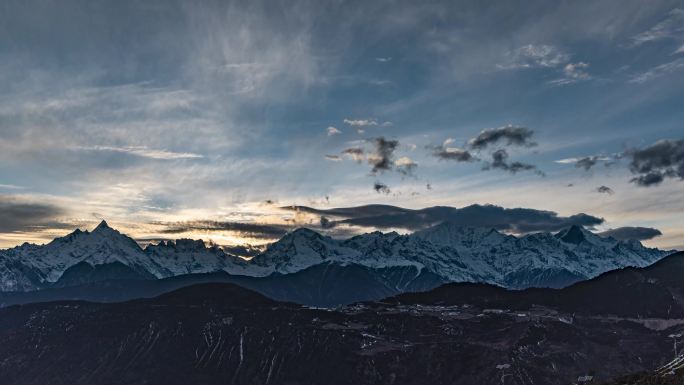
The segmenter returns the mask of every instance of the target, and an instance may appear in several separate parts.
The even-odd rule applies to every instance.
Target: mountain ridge
[[[562,287],[577,281],[593,277],[603,272],[626,266],[646,266],[665,256],[669,252],[644,247],[639,241],[622,241],[601,237],[579,226],[572,226],[557,233],[534,233],[517,237],[502,233],[492,228],[469,227],[447,222],[410,234],[373,232],[339,240],[306,228],[291,231],[249,261],[197,240],[162,241],[142,249],[133,239],[117,231],[103,221],[92,232],[75,230],[42,246],[27,244],[0,251],[0,291],[27,291],[54,285],[69,268],[79,263],[86,263],[92,266],[120,263],[140,275],[158,279],[188,274],[226,272],[232,275],[263,277],[275,274],[288,275],[323,263],[333,263],[341,266],[356,265],[379,269],[411,266],[439,276],[448,282],[482,282],[515,289],[538,286],[545,287]]]

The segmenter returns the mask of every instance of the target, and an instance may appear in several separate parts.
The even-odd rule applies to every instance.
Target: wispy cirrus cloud
[[[13,190],[20,190],[24,188],[25,187],[11,184],[0,184],[0,189]]]
[[[540,44],[541,45],[527,44],[507,53],[506,57],[506,61],[497,65],[498,69],[504,69],[545,68],[557,67],[568,61],[570,57],[567,53],[552,45]]]
[[[377,126],[378,124],[377,120],[373,119],[344,119],[343,122],[351,126],[358,127]]]
[[[634,83],[644,83],[663,76],[676,72],[681,71],[684,67],[684,58],[679,58],[663,64],[658,65],[643,72],[633,75],[629,80],[629,82]]]
[[[542,45],[528,44],[508,53],[504,62],[497,65],[497,69],[506,70],[531,69],[537,68],[542,69],[560,69],[562,77],[548,81],[548,84],[556,86],[562,86],[588,80],[592,78],[588,71],[589,65],[586,61],[571,62],[571,55],[557,47],[552,45]]]
[[[684,39],[684,9],[676,8],[670,11],[665,18],[649,29],[632,37],[632,47],[665,39]]]
[[[564,164],[574,164],[574,167],[584,169],[584,171],[589,171],[600,162],[603,162],[605,166],[609,166],[613,164],[621,159],[623,155],[622,153],[618,153],[610,156],[596,155],[582,157],[568,158],[560,159],[555,161],[555,163]]]
[[[359,147],[353,147],[342,150],[341,154],[355,161],[360,162],[364,160],[365,156],[365,152],[363,148]]]
[[[563,74],[564,76],[558,79],[550,80],[550,84],[559,86],[566,85],[588,80],[592,78],[590,74],[587,71],[589,64],[585,62],[578,62],[576,63],[570,63],[566,64],[563,68]]]
[[[152,149],[145,146],[126,146],[122,147],[110,146],[91,146],[89,147],[77,147],[74,149],[85,151],[91,151],[114,152],[128,154],[135,156],[159,160],[195,159],[203,158],[204,156],[199,154],[184,152],[176,152],[164,150]]]

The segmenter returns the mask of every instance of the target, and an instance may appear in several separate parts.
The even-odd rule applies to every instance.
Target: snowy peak
[[[572,225],[572,226],[557,233],[556,236],[558,238],[563,242],[577,245],[586,240],[585,232],[584,229],[576,225]]]
[[[66,243],[73,244],[72,248],[80,246],[88,249],[98,248],[108,248],[114,251],[127,251],[131,250],[142,251],[142,250],[135,240],[108,226],[107,222],[103,220],[90,232],[86,231],[82,231],[78,229],[65,237],[57,238],[46,246],[58,247]]]
[[[459,249],[488,246],[494,246],[504,242],[510,237],[492,228],[470,227],[457,224],[450,222],[444,222],[430,228],[416,232],[413,236],[437,245],[453,247]]]
[[[579,245],[586,242],[596,245],[608,242],[610,242],[610,240],[606,238],[603,238],[587,230],[581,226],[573,225],[568,228],[560,231],[555,235],[561,241],[568,244]]]
[[[93,231],[93,233],[100,232],[105,232],[109,230],[114,231],[116,231],[115,230],[111,228],[105,220],[102,220],[96,227]]]
[[[57,281],[66,270],[80,262],[94,266],[120,263],[140,273],[161,278],[179,275],[225,271],[231,274],[259,277],[274,274],[289,274],[321,264],[358,265],[374,269],[413,266],[452,282],[485,282],[513,288],[536,286],[558,286],[593,277],[607,271],[628,266],[647,266],[669,253],[647,248],[637,241],[619,242],[610,238],[603,238],[579,226],[572,226],[555,234],[539,233],[518,237],[504,234],[492,228],[469,227],[447,222],[407,235],[376,232],[359,235],[343,241],[303,228],[290,232],[249,261],[225,252],[221,248],[209,245],[200,240],[182,239],[151,244],[142,250],[134,240],[102,221],[92,232],[77,230],[46,245],[25,245],[0,252],[0,290],[31,290]]]
[[[151,252],[151,251],[168,249],[174,252],[205,252],[210,250],[215,251],[220,250],[214,246],[207,248],[203,240],[185,239],[184,237],[183,239],[171,240],[166,241],[162,240],[156,245],[152,244],[148,245],[145,249],[146,252]]]
[[[337,241],[329,237],[320,234],[312,230],[304,228],[301,228],[288,233],[279,240],[268,247],[265,252],[253,258],[250,262],[259,267],[267,269],[272,272],[282,273],[285,274],[295,272],[311,266],[337,259],[338,256],[348,256],[358,254],[354,249],[344,247]]]

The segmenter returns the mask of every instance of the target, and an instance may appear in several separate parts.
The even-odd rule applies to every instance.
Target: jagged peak
[[[580,244],[582,241],[599,240],[603,239],[599,235],[595,234],[587,229],[580,225],[573,224],[567,228],[560,231],[555,235],[557,238],[566,243],[575,244]]]
[[[299,227],[291,232],[291,233],[296,234],[319,234],[319,233],[311,229],[304,227]]]
[[[93,233],[105,231],[109,230],[113,230],[104,219],[94,228]]]
[[[441,232],[446,232],[449,234],[478,234],[481,236],[487,236],[491,234],[495,234],[505,238],[506,235],[492,227],[478,226],[472,226],[452,221],[447,220],[430,227],[416,232],[419,234],[427,234]]]
[[[302,237],[310,239],[317,238],[324,238],[325,236],[311,229],[303,227],[301,227],[292,231],[285,235],[282,239],[289,238],[298,238]]]

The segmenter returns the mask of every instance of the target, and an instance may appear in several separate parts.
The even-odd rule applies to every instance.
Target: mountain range
[[[179,278],[174,282],[215,280],[237,282],[268,295],[275,293],[277,299],[317,305],[332,305],[386,297],[406,291],[427,290],[448,282],[471,282],[491,284],[512,289],[535,287],[563,287],[617,268],[648,266],[671,252],[648,248],[635,240],[623,241],[597,235],[581,227],[572,226],[555,234],[535,233],[518,237],[501,233],[493,229],[466,227],[447,222],[410,234],[372,232],[342,240],[335,239],[304,228],[292,231],[250,260],[225,252],[217,246],[208,246],[200,240],[163,241],[142,248],[131,238],[113,229],[104,220],[92,232],[78,230],[44,245],[26,244],[0,252],[0,289],[4,292],[22,292],[69,287],[118,279],[141,281]],[[320,294],[311,299],[311,288],[320,288]]]

